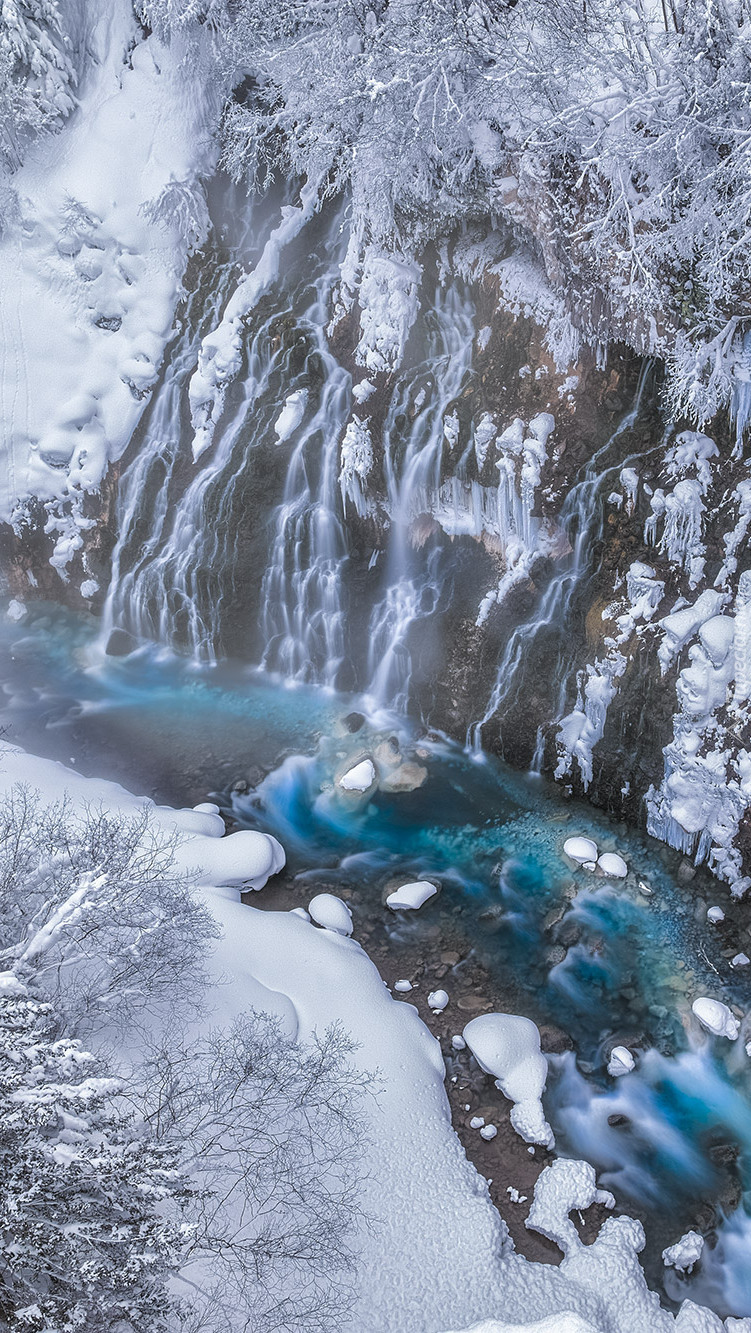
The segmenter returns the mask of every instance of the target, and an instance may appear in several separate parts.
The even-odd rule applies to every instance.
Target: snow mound
[[[738,1038],[740,1023],[726,1004],[707,997],[699,997],[692,1003],[692,1010],[702,1027],[714,1035],[727,1038],[733,1042]]]
[[[176,849],[176,860],[186,869],[198,867],[198,883],[218,887],[236,887],[245,889],[260,890],[265,886],[269,878],[284,867],[286,859],[282,846],[272,835],[253,830],[241,830],[225,837],[215,836],[200,836],[191,838]],[[220,818],[208,815],[204,818]]]
[[[473,1019],[464,1028],[463,1037],[481,1068],[493,1077],[499,1090],[514,1104],[510,1118],[514,1128],[526,1142],[554,1147],[554,1136],[545,1118],[540,1099],[546,1083],[548,1068],[546,1060],[540,1049],[540,1038],[536,1024],[524,1017],[491,1012]]]
[[[373,785],[376,777],[376,771],[372,760],[366,758],[347,771],[339,780],[339,785],[343,790],[364,793]]]
[[[462,1333],[600,1333],[594,1325],[572,1313],[553,1315],[532,1323],[508,1323],[495,1320],[490,1320],[474,1325],[471,1329],[463,1330]]]
[[[314,896],[308,906],[308,911],[312,920],[325,929],[343,936],[351,936],[353,928],[352,915],[350,909],[343,900],[329,893],[324,893]]]
[[[428,994],[428,1006],[435,1012],[442,1012],[447,1006],[449,1002],[449,996],[445,990],[439,989]]]
[[[592,840],[578,835],[565,840],[563,851],[569,858],[581,864],[588,862],[596,862],[598,855],[597,844]]]
[[[387,897],[386,902],[388,906],[394,910],[418,910],[433,896],[438,892],[437,887],[428,881],[415,881],[403,885]]]
[[[542,1171],[535,1186],[534,1197],[525,1225],[550,1239],[562,1249],[565,1255],[581,1246],[581,1241],[569,1215],[573,1209],[585,1209],[597,1201],[612,1209],[616,1201],[609,1192],[597,1189],[595,1169],[587,1162],[564,1159],[558,1159]]]

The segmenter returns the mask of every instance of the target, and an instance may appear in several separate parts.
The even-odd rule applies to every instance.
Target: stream
[[[679,855],[569,799],[539,777],[524,776],[360,697],[288,683],[231,659],[211,667],[150,644],[117,658],[104,653],[98,619],[38,601],[20,619],[0,618],[4,739],[169,803],[190,804],[215,796],[234,825],[263,828],[279,837],[288,855],[288,875],[302,905],[322,886],[349,897],[357,934],[377,922],[398,947],[418,949],[421,935],[458,922],[470,956],[520,1012],[566,1033],[571,1049],[552,1056],[545,1105],[561,1153],[590,1159],[622,1208],[634,1207],[648,1224],[647,1271],[659,1281],[659,1249],[702,1217],[709,1238],[698,1279],[683,1280],[665,1269],[667,1298],[690,1296],[725,1314],[751,1314],[751,1272],[742,1257],[751,1238],[751,1065],[743,1050],[748,1031],[734,1044],[702,1038],[690,1016],[691,1000],[703,993],[747,1009],[748,985],[727,963],[727,939],[705,921],[708,901],[728,902],[702,873],[682,884]],[[627,880],[610,880],[568,863],[561,846],[571,832],[593,837],[601,850],[619,850],[630,866]],[[395,881],[433,879],[442,892],[418,914],[397,918],[383,903]],[[382,787],[367,801],[342,796],[336,777],[366,754],[376,758]],[[618,1041],[637,1052],[637,1070],[618,1081],[606,1075],[608,1050]],[[450,994],[462,991],[461,961],[440,982]],[[458,1033],[469,1015],[456,1012],[452,1019]]]

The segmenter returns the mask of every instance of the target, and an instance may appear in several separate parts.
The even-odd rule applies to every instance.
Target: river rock
[[[614,1046],[611,1051],[607,1068],[608,1074],[614,1077],[620,1077],[632,1071],[635,1067],[635,1061],[633,1056],[626,1046]]]
[[[628,874],[628,866],[624,859],[615,853],[604,853],[597,859],[597,864],[602,872],[608,877],[625,878]]]
[[[431,898],[439,892],[437,886],[428,881],[415,881],[407,883],[388,895],[385,903],[393,910],[418,910]]]
[[[597,846],[593,840],[579,836],[574,836],[565,841],[563,849],[565,854],[571,859],[580,864],[588,862],[596,862],[598,853]]]
[[[716,1036],[725,1037],[733,1042],[738,1038],[740,1023],[729,1008],[722,1002],[706,997],[699,997],[692,1003],[692,1011],[703,1028]]]
[[[363,793],[367,792],[375,783],[376,775],[375,766],[370,758],[364,758],[341,776],[338,781],[339,787],[348,792]]]
[[[427,778],[428,773],[426,768],[411,761],[406,761],[390,771],[381,779],[380,786],[384,792],[393,793],[409,792],[417,789],[423,785]]]

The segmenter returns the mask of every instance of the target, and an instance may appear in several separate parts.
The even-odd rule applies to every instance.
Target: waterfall
[[[335,225],[321,242],[322,259],[310,251],[290,258],[279,295],[257,307],[246,331],[242,374],[229,386],[211,449],[192,463],[185,394],[206,329],[213,327],[237,276],[236,264],[215,267],[208,297],[205,288],[189,297],[182,330],[150,408],[133,460],[121,476],[118,497],[117,541],[112,560],[112,576],[103,616],[105,643],[116,626],[140,639],[179,646],[200,662],[211,664],[232,653],[239,637],[241,654],[289,677],[334,685],[344,652],[341,601],[341,569],[347,552],[339,512],[336,451],[350,407],[350,377],[329,353],[325,334],[331,290],[338,275],[338,237]],[[284,498],[268,522],[284,477]],[[258,567],[267,569],[259,588]]]
[[[427,318],[427,346],[425,359],[402,376],[392,396],[383,432],[386,505],[390,522],[385,570],[385,587],[370,616],[367,695],[377,704],[387,704],[401,711],[406,711],[413,665],[407,639],[414,624],[436,611],[442,594],[438,547],[425,540],[416,523],[423,516],[426,523],[440,489],[442,456],[445,442],[444,417],[449,406],[459,395],[471,364],[474,329],[474,308],[457,286],[437,289],[432,309]]]
[[[342,521],[338,475],[339,446],[351,406],[351,378],[328,351],[324,331],[328,316],[328,293],[331,284],[321,280],[318,302],[306,315],[315,333],[317,350],[325,373],[318,409],[307,424],[293,452],[288,469],[282,503],[277,507],[271,556],[263,579],[261,624],[265,645],[262,661],[264,669],[281,673],[284,677],[335,687],[345,655],[342,571],[348,553]]]
[[[466,747],[476,754],[482,753],[482,729],[496,714],[508,712],[522,685],[521,675],[529,658],[532,642],[542,633],[551,629],[560,636],[559,659],[555,671],[559,684],[558,717],[564,712],[567,676],[559,661],[565,650],[563,635],[573,595],[579,584],[590,572],[592,550],[602,531],[603,513],[601,498],[603,490],[623,468],[623,462],[618,462],[600,471],[600,465],[617,439],[633,427],[639,415],[645,390],[650,377],[650,362],[642,365],[633,406],[620,422],[614,432],[590,459],[581,478],[568,492],[560,516],[560,524],[565,533],[574,534],[570,555],[553,576],[532,616],[514,628],[506,644],[497,668],[495,681],[485,710],[481,718],[469,727]]]

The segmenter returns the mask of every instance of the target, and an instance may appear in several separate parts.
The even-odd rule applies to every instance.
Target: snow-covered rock
[[[702,1027],[714,1035],[734,1041],[738,1038],[740,1027],[740,1022],[732,1013],[728,1006],[722,1002],[706,997],[699,997],[692,1003],[692,1010]]]
[[[464,1028],[463,1037],[481,1068],[495,1079],[497,1088],[512,1102],[511,1121],[517,1132],[529,1143],[540,1143],[550,1147],[554,1145],[553,1133],[545,1118],[540,1099],[546,1083],[548,1068],[546,1060],[540,1049],[539,1033],[535,1023],[524,1017],[491,1012],[473,1019]]]
[[[622,857],[614,853],[602,853],[597,860],[597,864],[603,873],[608,877],[625,878],[628,874],[628,865]]]
[[[725,920],[725,912],[718,906],[711,906],[707,911],[707,921],[713,924],[719,924]]]
[[[408,979],[400,979],[395,982],[393,989],[399,993],[408,993],[413,989],[412,984]]]
[[[635,1067],[635,1061],[633,1055],[626,1047],[618,1045],[613,1048],[609,1057],[607,1069],[609,1074],[613,1077],[620,1077],[632,1071]]]
[[[314,922],[325,929],[343,936],[351,936],[353,928],[353,924],[351,911],[345,902],[336,896],[328,893],[322,893],[315,896],[308,905],[308,912]]]
[[[368,791],[374,784],[376,777],[375,767],[371,759],[365,758],[342,775],[339,779],[339,785],[343,790],[361,793]]]
[[[491,1124],[486,1124],[480,1130],[480,1136],[486,1141],[493,1141],[491,1140],[497,1136],[497,1127]]]
[[[435,1012],[441,1012],[446,1008],[449,1003],[449,997],[446,991],[442,989],[438,989],[429,993],[427,1002],[430,1008]]]
[[[704,1236],[692,1230],[686,1233],[674,1244],[663,1250],[662,1255],[664,1264],[682,1272],[690,1272],[701,1257],[704,1246]]]
[[[429,881],[414,881],[403,885],[387,896],[386,903],[393,910],[418,910],[432,897],[438,892],[437,887]]]
[[[287,398],[281,412],[274,423],[274,430],[279,444],[285,442],[299,426],[303,419],[308,395],[306,389],[300,389],[290,394]]]
[[[566,855],[580,864],[597,861],[598,853],[597,845],[593,840],[580,836],[576,836],[566,839],[563,849]]]

